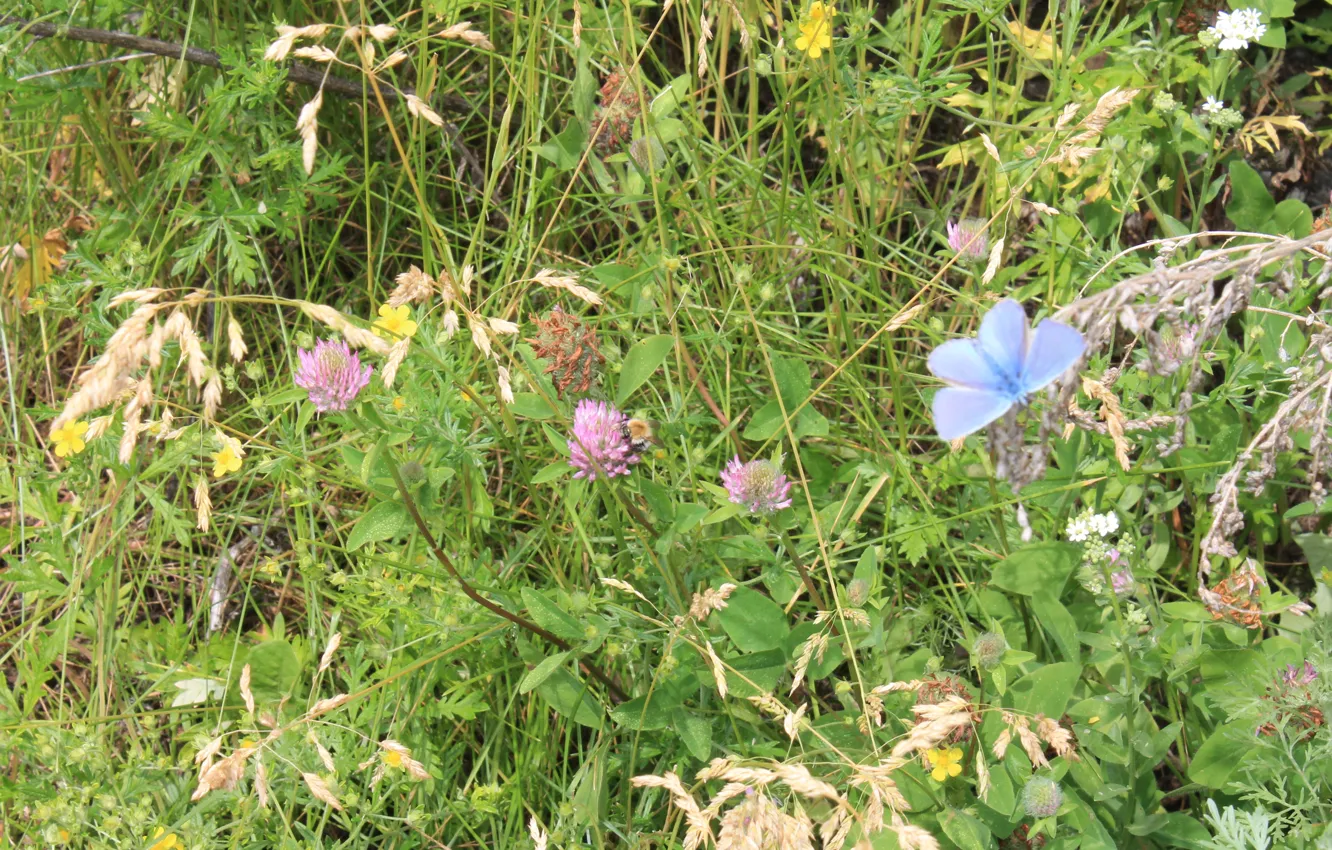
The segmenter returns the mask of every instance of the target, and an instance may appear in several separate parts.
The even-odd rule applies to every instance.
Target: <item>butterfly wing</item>
[[[1035,328],[1026,354],[1021,373],[1020,385],[1023,393],[1036,392],[1059,377],[1078,361],[1086,349],[1086,342],[1081,333],[1071,326],[1046,318]]]
[[[1001,416],[1014,404],[1014,400],[1006,395],[996,391],[955,387],[945,387],[936,392],[933,401],[933,412],[937,431],[942,439],[950,441],[977,431]]]
[[[974,339],[955,339],[943,343],[933,350],[928,357],[927,366],[932,374],[953,384],[978,390],[998,389],[998,377]]]
[[[1026,315],[1021,305],[1013,299],[1004,299],[991,308],[983,318],[977,336],[977,342],[985,356],[993,363],[993,368],[1016,385],[1027,357],[1028,339],[1028,324]]]

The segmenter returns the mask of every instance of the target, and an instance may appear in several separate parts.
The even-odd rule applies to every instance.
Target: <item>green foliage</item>
[[[1007,295],[1040,316],[1152,269],[1154,285],[1123,302],[1160,304],[1181,265],[1219,246],[1234,254],[1312,232],[1321,196],[1290,192],[1328,141],[1322,77],[1300,63],[1332,42],[1332,18],[1287,0],[1256,2],[1268,30],[1244,51],[1223,51],[1182,28],[1189,4],[1063,5],[1051,21],[980,0],[839,8],[823,55],[804,53],[811,8],[690,3],[368,6],[332,12],[317,5],[18,5],[12,15],[149,35],[216,52],[226,67],[124,55],[130,49],[0,28],[7,205],[0,218],[0,335],[5,452],[0,453],[0,725],[6,744],[0,818],[15,847],[682,847],[705,818],[719,846],[780,846],[757,825],[776,822],[835,847],[925,846],[917,828],[946,848],[1321,847],[1332,819],[1331,555],[1321,461],[1326,421],[1322,253],[1260,269],[1236,316],[1208,324],[1220,276],[1179,312],[1178,338],[1156,326],[1098,341],[1072,397],[1033,397],[1017,438],[978,434],[954,449],[935,438],[926,355]],[[584,396],[660,422],[626,475],[574,478],[571,420]],[[346,410],[319,410],[292,375],[317,338],[350,339],[374,376]],[[789,508],[754,515],[721,484],[720,472],[733,457],[772,459],[794,483]],[[599,372],[584,392],[556,381],[532,321],[559,308],[592,329],[568,347]],[[91,365],[125,356],[106,393],[73,419],[92,423],[84,448],[61,452],[51,427]],[[337,78],[322,94],[264,56],[277,24],[336,24],[288,45]],[[979,215],[995,262],[954,258],[944,223]],[[416,330],[401,344],[380,312],[413,268],[435,282],[425,294],[397,292]],[[1004,481],[1042,439],[1050,457],[1044,476],[1014,493]],[[1230,491],[1242,525],[1221,535],[1234,553],[1207,548]],[[394,34],[342,28],[393,22]],[[1061,432],[1070,398],[1083,416]]]

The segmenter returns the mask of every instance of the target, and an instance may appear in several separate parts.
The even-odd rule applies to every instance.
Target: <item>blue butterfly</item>
[[[1087,348],[1082,333],[1067,325],[1050,319],[1042,320],[1034,331],[1029,331],[1027,317],[1021,305],[1015,300],[1005,299],[994,306],[983,318],[976,338],[950,340],[937,347],[929,356],[927,364],[931,373],[952,385],[939,390],[933,398],[933,411],[936,428],[941,438],[951,441],[977,431],[1002,416],[1015,405],[1025,405],[1028,396],[1051,383],[1077,362]]]

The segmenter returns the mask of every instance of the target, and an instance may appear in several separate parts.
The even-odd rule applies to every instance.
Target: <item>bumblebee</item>
[[[633,452],[637,454],[645,454],[651,445],[661,446],[663,442],[655,436],[655,422],[651,420],[630,418],[621,426],[624,437],[628,441]]]

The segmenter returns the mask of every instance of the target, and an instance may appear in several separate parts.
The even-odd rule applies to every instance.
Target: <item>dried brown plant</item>
[[[1158,455],[1167,456],[1184,445],[1189,415],[1208,372],[1201,368],[1205,345],[1222,334],[1230,318],[1250,308],[1254,294],[1262,290],[1279,299],[1296,288],[1296,276],[1307,274],[1301,258],[1323,260],[1310,282],[1321,290],[1332,276],[1332,263],[1327,262],[1332,240],[1326,231],[1296,241],[1280,237],[1215,248],[1173,267],[1169,261],[1184,244],[1204,234],[1157,242],[1158,254],[1153,269],[1065,307],[1054,317],[1082,329],[1089,345],[1085,359],[1110,349],[1120,328],[1145,343],[1150,370],[1157,374],[1184,373],[1183,388],[1171,412],[1129,421],[1120,410],[1106,412],[1110,380],[1086,390],[1103,404],[1102,422],[1095,423],[1074,404],[1076,369],[1051,386],[1036,445],[1024,445],[1013,413],[992,428],[992,442],[999,454],[998,468],[1016,490],[1043,475],[1049,452],[1049,437],[1064,421],[1112,435],[1118,455],[1127,455],[1126,434],[1173,426],[1173,435],[1158,444]],[[1329,462],[1328,444],[1332,398],[1332,328],[1314,316],[1288,316],[1291,321],[1313,329],[1303,359],[1286,371],[1293,381],[1288,396],[1240,454],[1233,466],[1222,476],[1211,499],[1213,521],[1202,543],[1198,574],[1200,596],[1213,613],[1248,625],[1259,610],[1257,572],[1241,568],[1235,580],[1207,587],[1215,558],[1230,559],[1239,555],[1234,542],[1245,521],[1238,505],[1240,487],[1258,494],[1276,472],[1276,456],[1293,448],[1292,431],[1310,431],[1310,459],[1306,473],[1315,497],[1326,493]]]
[[[551,375],[558,395],[562,397],[567,392],[584,393],[600,380],[604,356],[599,349],[595,330],[576,315],[562,311],[557,306],[543,318],[531,317],[531,322],[536,328],[536,336],[527,340],[538,357],[549,361],[543,372]]]

